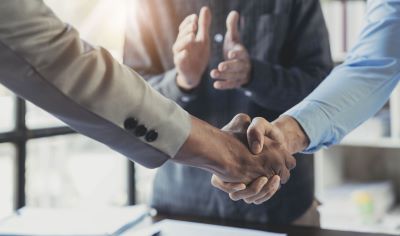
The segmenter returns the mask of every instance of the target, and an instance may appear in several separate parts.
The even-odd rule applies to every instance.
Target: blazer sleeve
[[[174,157],[187,138],[191,128],[190,116],[174,102],[165,98],[149,86],[140,76],[130,69],[116,62],[113,58],[105,49],[93,47],[80,39],[77,31],[72,27],[60,21],[42,1],[36,0],[5,0],[0,2],[0,82],[8,88],[17,94],[56,116],[77,131],[98,141],[121,153],[132,160],[150,168],[158,167],[170,158]]]

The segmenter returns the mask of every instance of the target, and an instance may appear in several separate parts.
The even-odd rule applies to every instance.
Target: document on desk
[[[171,220],[164,220],[148,228],[143,229],[139,231],[134,232],[131,234],[124,234],[124,236],[151,236],[155,235],[160,236],[285,236],[285,234],[274,233],[256,230],[247,229],[214,225],[181,221]]]
[[[110,236],[119,235],[124,231],[140,222],[145,218],[150,215],[151,209],[143,205],[127,207],[84,209],[45,209],[23,208],[10,217],[0,221],[0,236],[6,235],[9,236],[23,236],[27,235],[34,236],[72,236],[76,235],[83,236]]]

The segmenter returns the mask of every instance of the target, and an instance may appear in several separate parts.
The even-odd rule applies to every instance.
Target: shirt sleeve
[[[303,99],[316,88],[329,73],[333,67],[333,63],[331,57],[328,33],[322,12],[319,0],[313,0],[305,1],[301,0],[299,1],[294,1],[290,16],[285,15],[280,17],[289,17],[289,26],[286,37],[279,56],[280,60],[279,63],[273,63],[256,59],[252,59],[252,66],[251,81],[241,89],[251,92],[250,98],[261,106],[269,109],[281,111],[289,109]]]
[[[366,21],[366,25],[361,34],[357,43],[349,53],[344,63],[335,69],[319,87],[300,103],[284,114],[294,117],[300,124],[310,139],[310,145],[304,152],[314,152],[320,148],[338,143],[348,133],[377,112],[387,101],[399,81],[400,75],[400,49],[399,45],[400,37],[400,0],[376,0],[368,2]]]
[[[36,0],[6,0],[0,2],[0,82],[16,93],[54,115],[79,132],[96,140],[123,154],[132,160],[147,167],[158,167],[178,152],[190,133],[191,125],[190,116],[174,102],[165,98],[152,88],[137,74],[129,68],[118,63],[105,49],[94,47],[80,39],[79,34],[74,28],[60,21],[42,1]]]

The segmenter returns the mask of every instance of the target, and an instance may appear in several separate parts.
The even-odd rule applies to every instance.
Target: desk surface
[[[308,227],[290,226],[282,227],[284,226],[268,226],[260,224],[252,224],[240,222],[229,221],[215,220],[193,217],[181,217],[162,215],[157,215],[153,220],[153,222],[157,222],[166,219],[170,219],[186,221],[219,225],[236,227],[254,229],[272,232],[289,234],[287,236],[386,236],[383,234],[377,234],[354,232],[350,232],[330,230],[315,228]]]

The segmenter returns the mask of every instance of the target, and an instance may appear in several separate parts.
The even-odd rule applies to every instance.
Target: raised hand
[[[222,181],[221,179],[214,175],[211,181],[212,185],[229,194],[230,198],[235,201],[239,200],[243,200],[247,203],[261,204],[262,203],[269,200],[279,189],[281,180],[279,175],[276,175],[271,178],[263,177],[258,178],[247,187],[242,183],[227,183]],[[283,148],[287,150],[287,143],[283,134],[278,127],[271,124],[262,118],[255,118],[247,129],[247,139],[252,152],[256,154],[261,152],[263,148],[263,145],[268,147],[270,142],[279,142]],[[289,167],[293,167],[289,158],[287,164]]]
[[[179,33],[176,41],[173,46],[174,60],[175,66],[177,70],[177,82],[178,86],[185,90],[190,90],[196,88],[200,83],[203,74],[208,64],[210,53],[210,48],[209,29],[211,22],[211,13],[209,7],[202,7],[199,17],[195,14],[189,16],[185,18],[179,27]]]
[[[227,31],[225,36],[224,45],[224,55],[225,61],[221,62],[218,66],[219,67],[214,69],[210,72],[210,76],[215,80],[214,84],[214,88],[222,90],[238,88],[248,83],[250,79],[251,65],[250,57],[248,53],[246,48],[242,45],[239,32],[238,25],[240,17],[239,13],[233,10],[228,16],[226,21]]]

